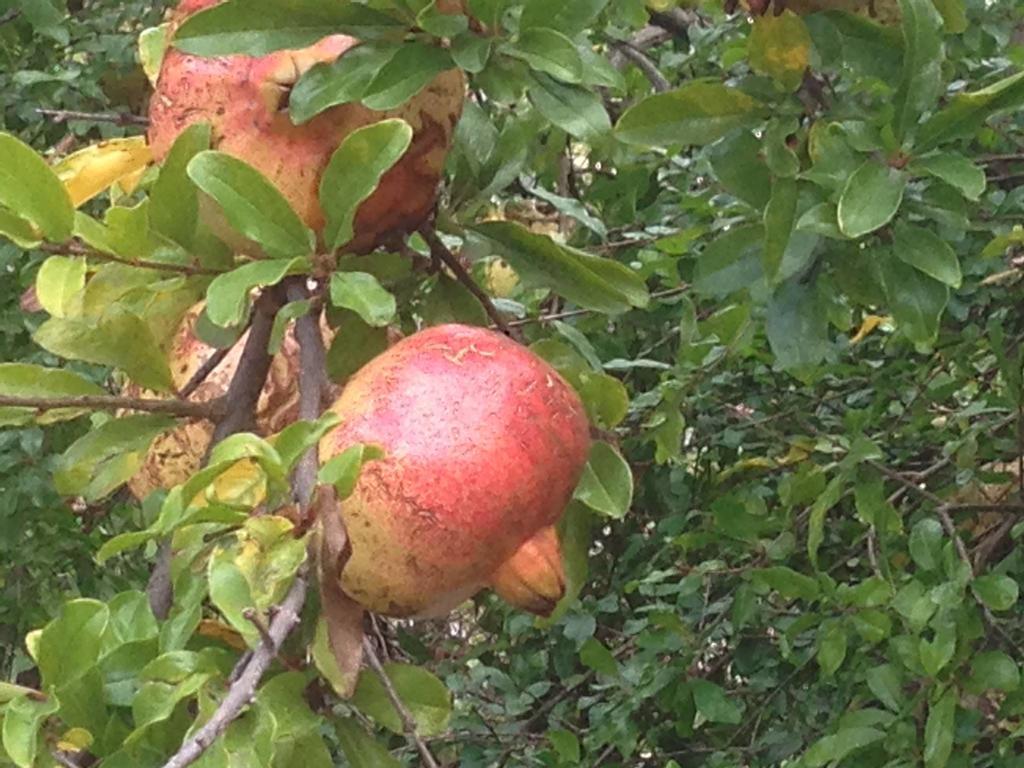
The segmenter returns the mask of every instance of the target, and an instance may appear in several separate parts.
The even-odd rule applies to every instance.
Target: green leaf
[[[370,83],[395,54],[398,49],[395,45],[379,44],[362,44],[348,51],[333,62],[317,64],[302,76],[289,96],[289,114],[294,123],[301,125],[327,109],[342,104],[361,101]]]
[[[718,83],[698,81],[669,92],[649,96],[628,109],[619,120],[615,130],[617,137],[625,143],[646,146],[707,145],[719,139],[736,128],[752,126],[765,116],[767,110],[763,104],[737,89]]]
[[[272,438],[273,447],[279,455],[283,466],[288,470],[292,469],[301,456],[309,449],[315,446],[324,435],[340,423],[340,417],[332,411],[328,410],[321,417],[314,421],[294,421]]]
[[[873,160],[867,160],[849,178],[839,199],[837,217],[840,231],[850,238],[858,238],[876,230],[889,222],[900,207],[907,182],[907,175]]]
[[[986,178],[984,170],[967,157],[955,152],[933,153],[913,160],[909,167],[914,174],[925,174],[937,178],[959,190],[968,200],[977,201],[986,188]]]
[[[931,704],[925,728],[923,760],[925,768],[945,768],[952,752],[954,736],[954,724],[958,695],[956,688],[950,688],[935,702]]]
[[[975,579],[972,583],[972,587],[975,594],[989,609],[996,611],[1007,611],[1015,605],[1019,597],[1019,585],[1013,578],[1000,574],[986,574]]]
[[[87,266],[85,258],[80,257],[51,256],[42,264],[36,277],[36,295],[43,309],[55,317],[65,317],[74,314],[76,299],[85,286]]]
[[[821,495],[816,498],[810,510],[808,521],[808,539],[807,546],[809,559],[816,570],[819,569],[818,558],[818,551],[824,540],[824,530],[827,513],[836,505],[841,498],[845,483],[845,477],[840,474],[833,478],[825,488]]]
[[[626,417],[629,407],[629,392],[622,382],[610,375],[591,371],[580,371],[574,384],[587,410],[588,416],[592,422],[604,429],[613,429]]]
[[[763,217],[764,229],[764,245],[762,253],[764,272],[770,282],[774,282],[778,274],[794,226],[799,190],[796,180],[789,178],[777,178],[772,186],[771,196],[765,208]]]
[[[45,626],[39,636],[36,657],[44,687],[65,685],[79,678],[91,669],[98,659],[109,616],[108,606],[98,601],[86,599],[76,599],[67,602],[61,607],[57,617]]]
[[[822,624],[817,637],[817,660],[823,674],[828,677],[834,676],[844,660],[847,652],[847,632],[841,621],[833,620]]]
[[[811,47],[811,38],[804,19],[788,10],[779,15],[768,13],[755,16],[748,44],[750,63],[754,71],[769,76],[785,90],[790,92],[796,90],[801,84],[808,65]]]
[[[339,454],[324,462],[319,471],[318,478],[320,483],[335,486],[340,501],[349,497],[356,487],[362,466],[366,462],[383,458],[383,451],[378,447],[359,443],[350,446]]]
[[[1003,651],[996,650],[978,653],[971,658],[971,676],[969,684],[974,692],[979,693],[990,690],[995,690],[1007,693],[1011,693],[1019,689],[1021,676],[1018,663]]]
[[[944,60],[944,50],[942,38],[942,19],[931,0],[898,0],[901,11],[901,27],[904,43],[902,76],[895,97],[895,133],[899,140],[918,122],[921,115],[932,108],[938,99],[942,88],[942,64]]]
[[[611,122],[604,105],[597,93],[591,89],[575,85],[562,83],[541,72],[530,72],[527,86],[527,90],[530,101],[540,114],[553,124],[575,137],[585,141],[598,139],[611,131]]]
[[[250,295],[253,289],[275,285],[289,275],[300,274],[309,269],[309,260],[304,258],[280,259],[252,261],[216,277],[207,288],[206,314],[210,321],[220,327],[229,327],[238,325],[244,321],[247,315]]]
[[[332,305],[356,312],[369,326],[380,327],[388,325],[394,318],[396,311],[396,301],[393,295],[383,288],[374,276],[363,272],[337,272],[332,275],[330,285],[330,298]]]
[[[395,118],[362,127],[350,133],[332,155],[319,185],[319,195],[326,219],[323,238],[328,248],[332,250],[340,248],[354,237],[354,222],[359,206],[374,193],[385,173],[397,163],[409,148],[413,135],[412,127],[403,120]]]
[[[952,99],[949,104],[926,121],[917,134],[914,150],[918,153],[924,153],[949,140],[968,137],[990,117],[1001,112],[1019,108],[1024,102],[1024,72],[1018,72],[977,91],[959,94]]]
[[[42,157],[21,140],[8,133],[0,132],[0,205],[8,209],[17,216],[28,221],[38,229],[46,239],[56,242],[63,242],[71,237],[74,214],[74,210],[71,199],[57,176]]]
[[[374,328],[366,324],[354,313],[345,312],[342,321],[338,324],[334,338],[327,352],[327,372],[332,381],[343,382],[368,362],[388,348],[387,331],[383,328]]]
[[[525,61],[534,70],[545,73],[564,83],[579,83],[582,79],[584,71],[582,59],[576,47],[568,37],[552,29],[542,27],[524,28],[515,44],[507,49],[509,54]]]
[[[340,746],[351,768],[400,768],[403,764],[391,755],[386,749],[353,718],[334,719],[334,725]]]
[[[694,679],[689,683],[698,713],[709,722],[733,725],[740,723],[742,716],[742,710],[735,700],[730,699],[721,687],[709,681],[701,679]]]
[[[220,205],[228,222],[238,232],[262,246],[270,256],[277,258],[307,256],[314,249],[314,237],[277,188],[258,171],[243,161],[221,152],[206,150],[197,154],[188,162],[187,173],[197,186]]]
[[[760,253],[764,240],[764,230],[762,225],[747,225],[734,228],[721,234],[703,249],[698,257],[695,269],[693,286],[698,293],[718,298],[727,296],[739,290],[747,288],[764,275]]]
[[[36,756],[39,743],[39,730],[44,721],[59,710],[61,703],[52,695],[42,701],[28,696],[16,698],[5,707],[2,730],[2,743],[7,756],[20,768],[33,768],[36,764]]]
[[[633,489],[633,478],[629,465],[617,450],[604,441],[596,441],[591,447],[589,459],[578,486],[575,491],[574,498],[596,511],[615,519],[621,519],[628,511],[632,501]]]
[[[420,735],[428,738],[442,734],[447,729],[451,713],[451,697],[441,680],[424,668],[408,664],[391,662],[384,664],[384,669],[400,699],[412,716]],[[360,675],[351,703],[379,724],[397,734],[404,734],[404,728],[400,717],[390,700],[382,682],[375,672],[365,668]]]
[[[69,496],[80,495],[88,501],[98,501],[134,476],[141,466],[150,445],[155,437],[174,425],[175,420],[171,417],[148,414],[137,414],[109,420],[77,440],[61,455],[54,470],[54,485],[59,493]]]
[[[545,27],[554,29],[568,36],[574,36],[592,24],[607,5],[610,0],[561,0],[555,4],[542,0],[526,0],[520,20],[520,29],[525,30],[536,27]]]
[[[757,210],[762,210],[768,203],[772,189],[771,175],[762,155],[764,145],[748,130],[741,130],[726,137],[712,146],[709,155],[712,169],[720,184],[731,194],[746,202]]]
[[[803,756],[802,763],[811,768],[819,768],[828,764],[838,763],[848,755],[857,750],[881,740],[886,736],[884,731],[868,727],[852,727],[844,728],[835,734],[824,737],[813,744]]]
[[[454,66],[449,53],[444,49],[437,46],[419,42],[413,42],[402,46],[381,68],[367,87],[362,99],[364,105],[375,110],[390,110],[400,106],[418,93],[440,73]]]
[[[172,378],[165,355],[145,322],[137,316],[118,312],[94,324],[79,320],[52,318],[41,325],[33,336],[34,341],[49,352],[64,358],[120,368],[135,382],[143,387],[165,392],[172,388]]]
[[[919,226],[900,223],[894,227],[893,251],[898,258],[929,276],[955,289],[960,287],[962,278],[959,261],[956,253],[948,243],[930,230]]]
[[[871,667],[865,673],[868,686],[874,696],[883,704],[891,710],[897,713],[901,712],[906,699],[902,686],[902,682],[898,670],[891,664],[884,664]]]
[[[46,397],[50,398],[103,395],[107,393],[101,387],[70,371],[22,363],[0,363],[0,395],[11,397]],[[61,409],[57,411],[50,411],[46,417],[50,422],[63,418],[73,418],[89,411],[82,409]]]
[[[792,599],[814,600],[819,596],[820,587],[817,581],[786,566],[776,566],[767,568],[757,569],[752,572],[752,576],[776,591],[785,598]]]
[[[927,675],[934,678],[953,658],[956,648],[956,628],[954,624],[945,621],[936,629],[933,640],[921,638],[919,644],[919,655],[922,667]]]
[[[892,312],[902,332],[914,343],[929,344],[937,337],[939,322],[949,299],[949,290],[947,286],[894,258],[888,255],[881,259],[881,277]]]
[[[166,157],[150,193],[150,204],[147,209],[150,227],[153,231],[162,235],[186,248],[192,247],[199,215],[199,201],[197,187],[186,172],[189,164],[196,155],[210,147],[211,128],[206,122],[191,125],[178,135]]]
[[[580,742],[576,735],[570,731],[562,729],[554,729],[548,731],[546,735],[555,751],[558,755],[560,763],[579,764],[581,757]]]
[[[424,323],[429,326],[451,323],[457,323],[487,327],[491,322],[482,304],[464,285],[440,272],[420,306],[420,310]]]
[[[619,673],[619,666],[613,654],[597,638],[591,637],[585,640],[579,651],[580,662],[585,666],[603,675],[616,677]]]
[[[924,518],[916,523],[911,531],[908,544],[911,557],[918,566],[925,570],[934,570],[940,566],[943,540],[943,531],[939,522],[930,518]]]
[[[816,366],[823,360],[830,346],[828,334],[828,319],[825,304],[819,300],[816,286],[794,279],[786,282],[777,290],[767,308],[765,323],[767,337],[778,366],[784,370],[794,370]]]
[[[358,3],[323,3],[318,0],[289,0],[286,4],[269,0],[230,0],[190,17],[180,26],[174,40],[174,45],[185,52],[203,56],[220,56],[238,53],[259,56],[281,49],[297,49],[311,45],[332,34],[345,33],[363,40],[401,31],[403,23],[393,17]]]
[[[485,240],[490,248],[508,261],[524,281],[556,292],[582,307],[608,313],[624,312],[631,307],[644,307],[648,301],[648,293],[642,280],[630,269],[622,264],[558,244],[546,236],[533,233],[516,223],[504,221],[491,221],[476,225],[472,230]]]
[[[28,221],[0,207],[0,235],[4,236],[20,247],[26,250],[36,247],[40,241],[41,237]]]

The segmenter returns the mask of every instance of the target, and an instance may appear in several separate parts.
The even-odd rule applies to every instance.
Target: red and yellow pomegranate
[[[565,590],[561,554],[554,526],[571,497],[589,455],[589,424],[579,397],[551,366],[522,346],[497,333],[474,327],[446,324],[411,335],[373,360],[351,379],[332,408],[342,418],[342,424],[321,440],[321,462],[360,442],[381,447],[384,457],[364,464],[355,492],[340,505],[353,552],[341,575],[342,589],[366,608],[391,616],[439,616],[489,584],[510,603],[539,614],[549,614]]]
[[[150,106],[149,142],[155,161],[161,162],[179,134],[193,123],[208,122],[212,125],[212,148],[228,153],[254,166],[277,186],[309,227],[321,233],[325,221],[317,198],[321,177],[334,151],[352,131],[386,118],[401,117],[415,130],[412,144],[401,160],[385,174],[376,192],[360,206],[355,221],[355,236],[346,249],[355,252],[372,250],[386,233],[411,231],[421,224],[431,211],[456,123],[461,113],[466,83],[460,70],[442,72],[418,94],[398,108],[385,112],[371,110],[354,101],[326,110],[302,125],[293,124],[288,113],[288,95],[300,76],[317,63],[334,61],[360,44],[360,40],[344,35],[332,35],[305,49],[279,51],[260,57],[237,55],[209,58],[189,55],[170,47],[165,55]],[[218,4],[221,0],[183,0],[170,18],[169,35],[192,13]]]
[[[213,422],[198,419],[184,421],[172,430],[159,436],[151,446],[140,470],[127,484],[135,498],[142,499],[157,488],[169,488],[184,482],[198,470],[210,444],[214,429]],[[278,353],[274,357],[257,406],[256,420],[258,434],[265,436],[275,433],[297,418],[299,354],[294,332],[290,329],[285,335]],[[187,312],[171,342],[168,355],[175,389],[180,391],[215,353],[216,349],[199,340],[195,334],[195,324],[203,309],[203,304],[198,304]],[[238,365],[249,332],[245,333],[188,399],[193,402],[208,402],[225,395]],[[135,384],[129,384],[125,394],[136,396],[143,394]]]

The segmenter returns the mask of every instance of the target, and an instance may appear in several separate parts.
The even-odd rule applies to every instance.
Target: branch
[[[188,418],[209,419],[216,418],[223,410],[223,402],[219,400],[197,403],[169,399],[137,398],[109,395],[72,396],[51,398],[41,397],[23,397],[0,395],[0,407],[16,407],[31,408],[43,411],[70,408],[78,408],[98,410],[130,410],[154,413],[161,413]]]
[[[112,123],[123,127],[131,125],[148,126],[150,121],[147,117],[128,113],[94,113],[70,110],[61,110],[36,108],[37,114],[49,118],[58,123],[62,123],[71,120],[80,120]]]
[[[276,288],[262,293],[256,301],[249,333],[236,370],[225,396],[227,411],[223,419],[216,426],[211,443],[211,448],[230,435],[255,429],[255,414],[260,395],[265,384],[272,360],[268,349],[275,317],[280,305],[280,298]]]
[[[591,314],[594,310],[582,308],[515,320],[506,324],[511,328],[515,328],[535,323],[542,323]],[[649,294],[651,299],[667,298],[682,294],[689,290],[689,285],[685,284]]]
[[[0,15],[0,26],[16,20],[21,14],[21,10],[18,8],[12,8]]]
[[[629,41],[613,40],[611,44],[627,59],[635,64],[650,82],[655,92],[662,93],[671,89],[671,84],[660,71],[655,63],[639,48],[635,46]]]
[[[429,246],[432,256],[446,265],[453,273],[456,279],[474,295],[481,303],[494,326],[507,335],[513,336],[510,326],[497,310],[489,296],[481,289],[454,255],[444,244],[434,230],[428,226],[424,226],[418,231]]]
[[[299,345],[300,382],[299,403],[299,419],[312,421],[319,418],[323,410],[327,383],[325,378],[326,364],[326,355],[319,323],[319,309],[307,313],[296,320],[296,335]],[[296,498],[305,519],[316,487],[319,461],[315,445],[307,451],[299,461],[294,471],[293,482]],[[304,284],[305,277],[290,282],[286,288],[286,298],[291,302],[309,299],[309,291]]]
[[[216,270],[192,265],[185,265],[143,260],[138,259],[134,260],[124,259],[92,248],[76,240],[72,240],[65,243],[56,244],[44,243],[38,246],[38,250],[47,253],[58,255],[84,256],[95,259],[139,268],[170,272],[192,276],[197,275],[209,275],[214,276],[222,273]]]
[[[272,619],[264,631],[260,622],[261,643],[236,669],[227,695],[211,718],[164,764],[164,768],[184,768],[197,760],[229,726],[252,700],[263,677],[276,657],[283,642],[299,623],[308,590],[308,562],[302,564],[283,602],[271,611]],[[254,416],[256,404],[270,365],[267,346],[282,291],[288,297],[307,298],[308,292],[300,281],[292,281],[284,289],[266,292],[257,300],[250,334],[227,396],[233,410],[217,426],[215,441],[241,430]],[[300,346],[300,419],[315,419],[320,415],[324,391],[323,344],[317,317],[310,313],[298,320],[296,331]],[[300,503],[303,516],[307,515],[316,486],[317,449],[313,446],[301,460],[301,464],[311,464],[313,472],[296,471],[293,480],[293,490]]]
[[[220,364],[230,352],[233,347],[229,346],[217,350],[200,367],[178,393],[179,398],[186,399],[192,395],[198,388]]]
[[[300,620],[300,614],[306,598],[307,588],[307,569],[305,565],[300,568],[286,596],[279,606],[267,630],[268,637],[254,650],[245,667],[232,684],[226,696],[212,717],[182,745],[178,752],[164,764],[164,768],[185,768],[197,760],[216,740],[239,715],[253,698],[260,681],[271,665],[284,641]]]
[[[422,738],[417,732],[415,721],[408,709],[402,701],[383,667],[369,638],[363,638],[363,649],[370,666],[380,679],[385,689],[387,696],[398,713],[407,737],[416,747],[422,759],[423,764],[430,768],[439,768],[439,765]]]

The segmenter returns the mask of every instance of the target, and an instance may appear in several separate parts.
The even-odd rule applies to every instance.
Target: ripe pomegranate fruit
[[[212,439],[214,424],[205,420],[188,420],[157,438],[151,446],[141,468],[128,483],[129,490],[140,500],[157,488],[169,488],[184,482],[199,468]],[[264,436],[275,433],[298,417],[298,392],[296,384],[299,370],[298,347],[293,330],[289,329],[283,340],[278,354],[274,357],[257,406],[257,432]],[[217,350],[199,340],[195,333],[195,324],[205,306],[201,303],[191,308],[184,316],[171,342],[168,355],[175,389],[181,390]],[[225,394],[240,360],[248,333],[246,332],[188,399],[194,402],[208,402]],[[135,384],[129,384],[125,393],[132,396],[143,394]]]
[[[332,35],[309,47],[296,50],[284,50],[257,57],[237,55],[210,58],[193,56],[170,47],[163,60],[156,88],[150,103],[148,140],[155,160],[161,163],[177,136],[192,123],[209,122],[212,127],[212,147],[249,163],[274,183],[309,227],[320,234],[325,222],[318,198],[320,179],[334,151],[352,131],[386,118],[401,117],[415,129],[412,144],[401,160],[384,175],[376,192],[359,207],[354,224],[355,236],[345,249],[356,253],[372,250],[386,233],[411,231],[421,224],[431,211],[456,123],[461,115],[466,83],[460,70],[442,72],[418,94],[398,108],[384,112],[371,110],[354,101],[328,109],[302,125],[293,124],[288,113],[288,99],[292,86],[313,64],[334,61],[360,44],[360,40],[344,35]],[[170,17],[169,36],[189,15],[217,4],[222,0],[183,0]],[[210,222],[216,232],[221,230],[216,221]]]
[[[574,391],[552,367],[524,347],[493,331],[460,325],[440,325],[409,336],[367,364],[350,381],[332,407],[343,422],[320,441],[321,462],[360,442],[383,448],[383,458],[365,463],[354,493],[340,505],[353,551],[341,574],[341,586],[350,597],[370,610],[393,616],[440,616],[488,584],[509,602],[535,613],[549,614],[565,589],[556,523],[570,499],[588,458],[589,428],[583,405]]]

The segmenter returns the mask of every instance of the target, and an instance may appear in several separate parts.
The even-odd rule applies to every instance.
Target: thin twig
[[[0,407],[32,408],[41,411],[49,411],[59,409],[130,410],[152,413],[160,413],[189,418],[209,419],[214,418],[223,411],[223,401],[217,400],[201,403],[196,403],[171,399],[139,398],[109,395],[98,395],[59,397],[24,397],[0,395]]]
[[[432,228],[425,226],[418,231],[429,246],[432,256],[446,265],[453,273],[456,279],[480,301],[495,327],[507,335],[513,335],[510,326],[498,311],[489,296],[484,292]]]
[[[197,760],[231,724],[251,701],[262,678],[271,665],[283,642],[298,623],[307,592],[307,569],[304,564],[299,571],[267,630],[269,642],[263,641],[253,652],[243,671],[232,684],[223,701],[210,719],[184,743],[175,755],[165,763],[163,768],[185,768]]]
[[[205,381],[208,377],[220,364],[230,352],[233,347],[229,346],[216,350],[193,375],[185,385],[180,389],[178,394],[180,399],[186,399],[192,395]]]
[[[408,709],[398,694],[382,665],[369,638],[363,637],[363,648],[369,664],[380,680],[388,697],[401,719],[406,736],[417,748],[424,764],[430,768],[439,768],[439,765],[426,744],[417,732],[415,721]]]
[[[148,126],[150,121],[147,117],[124,112],[120,113],[95,113],[80,111],[36,108],[37,114],[49,118],[58,123],[62,123],[71,120],[81,120],[95,122],[106,122],[124,127],[129,125]]]
[[[594,310],[582,308],[515,320],[507,323],[510,328],[515,328],[535,323],[543,323],[591,314]],[[651,299],[667,298],[681,294],[689,290],[689,286],[685,284],[649,294]]]
[[[191,276],[198,275],[209,275],[214,276],[222,273],[216,270],[192,265],[175,264],[137,259],[132,260],[124,259],[108,253],[94,249],[76,240],[72,240],[65,243],[44,243],[38,246],[38,250],[47,253],[59,255],[84,256],[88,258],[145,269],[169,272]]]

